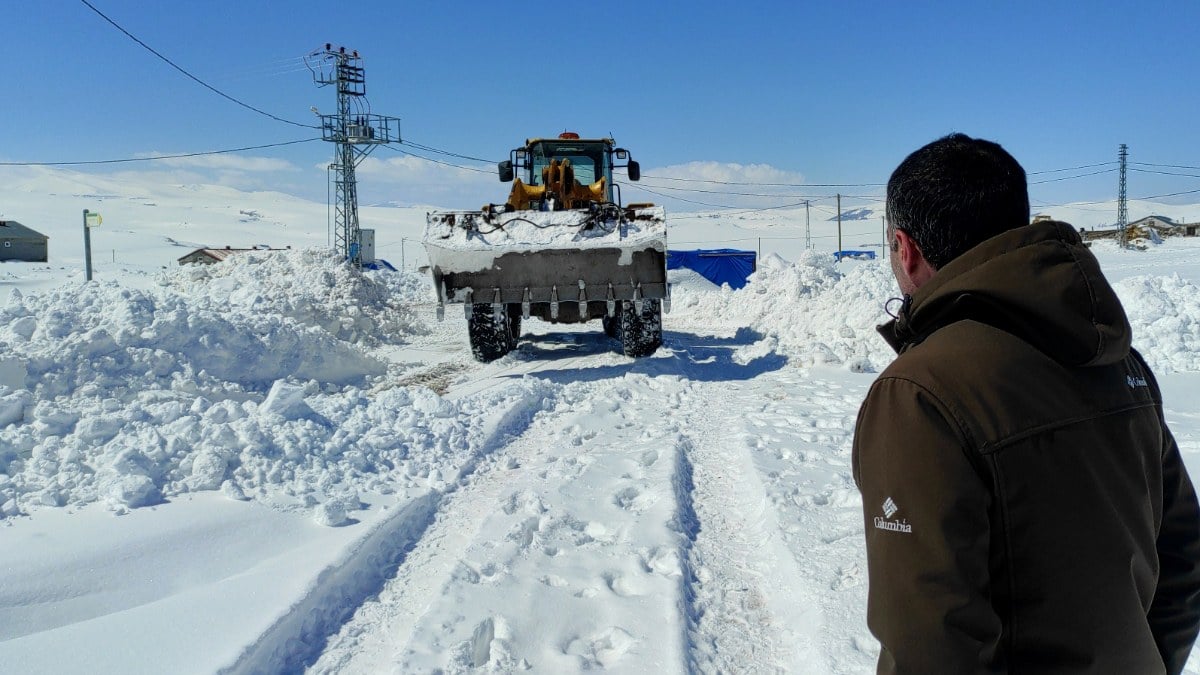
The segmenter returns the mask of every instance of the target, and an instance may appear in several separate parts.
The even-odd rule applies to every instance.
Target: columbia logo
[[[882,505],[885,517],[886,518],[890,518],[898,511],[898,507],[891,497],[887,497]]]
[[[1148,383],[1146,379],[1141,377],[1135,377],[1131,375],[1126,377],[1129,388],[1144,387],[1149,387]]]

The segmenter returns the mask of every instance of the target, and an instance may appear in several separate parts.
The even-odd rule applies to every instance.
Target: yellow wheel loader
[[[552,139],[533,138],[510,153],[510,159],[499,163],[499,180],[513,184],[506,204],[489,204],[477,211],[429,212],[423,238],[438,299],[438,317],[443,318],[446,304],[463,304],[470,344],[475,358],[486,363],[503,356],[517,346],[522,318],[533,316],[550,323],[577,323],[600,319],[606,333],[620,342],[623,354],[636,358],[653,354],[662,343],[662,312],[670,307],[666,270],[666,227],[664,210],[651,204],[621,204],[619,186],[613,185],[613,168],[624,168],[632,182],[640,179],[640,166],[610,138],[584,139],[569,132]]]

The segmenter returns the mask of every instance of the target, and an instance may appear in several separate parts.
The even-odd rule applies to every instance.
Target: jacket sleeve
[[[1164,425],[1166,444],[1163,460],[1163,513],[1157,543],[1160,568],[1159,581],[1148,616],[1151,628],[1168,673],[1178,674],[1183,670],[1200,626],[1200,509],[1194,489],[1180,455],[1177,444]]]
[[[983,461],[976,455],[950,411],[927,390],[905,379],[883,378],[875,383],[861,407],[854,440],[854,475],[863,498],[869,580],[867,617],[870,628],[881,644],[878,673],[982,672],[995,662],[1002,631],[1001,621],[992,607],[989,570],[991,489]]]

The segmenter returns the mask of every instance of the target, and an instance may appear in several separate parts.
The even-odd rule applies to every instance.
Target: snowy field
[[[461,313],[437,322],[419,243],[425,208],[363,208],[363,226],[377,229],[378,254],[402,270],[352,275],[327,252],[326,206],[276,194],[207,186],[136,185],[62,170],[0,172],[0,219],[17,220],[50,236],[50,264],[0,263],[0,673],[545,672],[724,672],[870,673],[878,648],[865,626],[866,573],[859,497],[850,474],[851,433],[859,402],[892,353],[873,330],[895,290],[886,260],[833,262],[834,224],[814,221],[808,251],[803,211],[741,215],[667,214],[671,241],[763,250],[758,273],[743,290],[718,289],[692,273],[675,273],[673,311],[664,318],[664,347],[651,359],[628,360],[597,326],[561,327],[529,320],[518,350],[487,366],[471,360]],[[1193,475],[1200,475],[1200,239],[1174,239],[1136,251],[1099,243],[1094,250],[1125,304],[1141,349],[1163,382],[1166,414]],[[175,260],[195,248],[260,245],[293,250],[244,254],[212,267],[179,267]],[[92,238],[95,281],[84,283],[81,210],[105,216]],[[878,213],[847,238],[845,248],[881,250]],[[1131,220],[1154,212],[1153,204],[1130,204]]]

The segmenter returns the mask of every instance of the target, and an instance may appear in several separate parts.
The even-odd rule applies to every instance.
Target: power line
[[[1026,173],[1029,175],[1038,175],[1050,173],[1054,173],[1092,168],[1103,166],[1108,166],[1118,163],[1110,161],[1100,163],[1071,167],[1033,172]]]
[[[1039,208],[1065,207],[1073,207],[1090,205],[1107,204],[1116,201],[1115,198],[1106,200],[1053,204],[1045,204],[1039,205]],[[1138,197],[1130,198],[1131,201],[1145,201],[1153,199],[1191,194],[1200,193],[1200,188],[1191,190]]]
[[[1129,171],[1133,171],[1143,173],[1163,175],[1186,177],[1200,178],[1200,174],[1192,174],[1160,171],[1130,167]]]
[[[1135,199],[1141,201],[1165,197],[1169,197],[1189,194],[1200,193],[1200,188],[1192,190],[1162,194],[1136,198]]]
[[[203,81],[169,59],[132,34],[98,9],[87,0],[79,0],[85,5],[132,40],[174,68],[187,77],[204,87],[224,98],[238,105],[275,120],[304,128],[320,128],[315,126],[296,122],[279,117],[243,102],[219,90]]]
[[[743,181],[724,181],[709,179],[700,179],[647,175],[643,178],[681,182],[741,186],[776,187],[886,187],[886,183],[854,183],[832,184],[808,183],[782,183]],[[1026,175],[1038,175],[1085,169],[1112,165],[1116,162],[1106,162],[1032,172]],[[1097,174],[1084,174],[1079,177]],[[659,186],[663,189],[670,189],[663,186]],[[1070,178],[1063,178],[1058,180],[1066,180]]]
[[[664,186],[653,186],[657,189],[684,192],[736,196],[764,197],[773,198],[792,198],[799,199],[822,198],[828,198],[829,195],[810,195],[776,194],[723,191],[696,189],[698,188],[680,188]]]
[[[447,156],[486,163],[495,163],[494,161],[448,151],[414,142],[410,140],[406,140],[401,143],[425,151]]]
[[[0,166],[54,166],[95,165],[153,161],[211,155],[225,154],[246,151],[278,147],[310,142],[323,139],[317,138],[309,138],[284,142],[211,151],[197,152],[134,158],[80,161],[42,162],[0,162]]]
[[[1110,173],[1117,171],[1118,170],[1113,168],[1082,174],[1049,179],[1029,183],[1029,185],[1039,185],[1047,183],[1056,182],[1103,174]]]
[[[1200,166],[1179,165],[1146,163],[1140,162],[1130,162],[1131,165],[1147,166],[1162,168],[1170,168],[1185,169],[1200,170]]]
[[[646,192],[667,199],[716,208],[727,209],[737,209],[742,208],[733,205],[713,204],[660,193],[643,186],[617,182],[616,184]],[[726,212],[725,215],[738,215],[791,208],[797,208],[821,199],[829,199],[833,196],[825,196],[817,199],[809,199],[800,202],[768,207],[730,211]]]
[[[726,209],[739,208],[734,206],[728,205],[715,204],[688,199],[681,197],[664,194],[640,185],[634,185],[626,183],[622,183],[614,181],[614,184],[621,185],[646,192],[666,199],[670,199],[703,206]],[[782,207],[773,207],[777,209]]]
[[[385,147],[399,153],[429,162],[457,169],[489,174],[494,173],[494,171],[458,165],[424,156],[403,150],[399,148],[386,145]]]
[[[863,183],[841,184],[794,183],[747,182],[725,181],[702,179],[681,178],[662,176],[644,175],[643,178],[681,182],[704,183],[724,185],[772,187],[885,187],[886,183]]]

